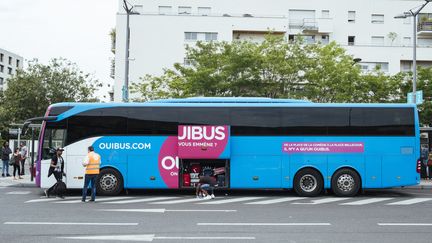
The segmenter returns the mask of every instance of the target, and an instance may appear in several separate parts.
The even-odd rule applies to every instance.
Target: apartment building
[[[14,75],[15,74],[17,69],[22,69],[23,67],[23,57],[13,53],[0,48],[0,90],[5,90],[7,87],[7,79]]]
[[[308,43],[320,42],[325,44],[334,41],[341,45],[355,58],[361,59],[360,64],[365,73],[379,65],[382,70],[390,74],[412,69],[413,36],[413,17],[396,20],[395,16],[424,3],[424,1],[410,0],[365,0],[361,1],[345,0],[331,0],[327,1],[313,0],[306,1],[298,0],[287,1],[281,0],[220,0],[216,1],[206,0],[127,0],[133,7],[134,14],[130,16],[130,68],[129,75],[130,83],[141,82],[140,78],[146,74],[161,75],[164,68],[171,68],[174,62],[188,64],[185,54],[185,46],[199,41],[227,41],[240,40],[261,41],[269,30],[276,34],[283,35],[288,41],[301,34]],[[114,101],[121,101],[124,78],[125,56],[126,16],[123,7],[123,0],[119,0],[119,9],[116,27],[114,89]],[[432,2],[418,15],[417,58],[419,65],[432,65]]]

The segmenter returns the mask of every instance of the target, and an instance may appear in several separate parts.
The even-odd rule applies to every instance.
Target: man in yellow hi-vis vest
[[[86,169],[85,170],[85,179],[83,188],[82,193],[82,202],[85,202],[87,194],[89,183],[91,183],[91,202],[95,202],[96,190],[96,179],[99,174],[101,159],[100,155],[95,152],[93,146],[89,146],[88,149],[88,153],[83,165]]]

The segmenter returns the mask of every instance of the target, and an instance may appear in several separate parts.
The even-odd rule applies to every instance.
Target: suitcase
[[[183,186],[185,186],[189,187],[191,184],[191,179],[190,174],[183,174]]]
[[[66,189],[66,185],[63,181],[59,181],[55,184],[54,189],[54,193],[58,195],[61,195],[65,194],[67,187]]]
[[[191,167],[191,172],[196,173],[201,173],[201,165],[199,164],[192,164]]]
[[[219,187],[221,187],[225,186],[225,175],[218,175],[217,178],[217,183]]]

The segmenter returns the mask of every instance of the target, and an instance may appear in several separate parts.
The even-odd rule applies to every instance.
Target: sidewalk
[[[36,187],[35,182],[30,180],[30,176],[31,175],[27,174],[23,176],[22,175],[23,179],[19,179],[15,180],[14,181],[13,176],[9,177],[0,177],[0,187]]]
[[[409,186],[412,188],[429,189],[431,189],[432,187],[432,180],[428,180],[422,179],[419,185],[415,186]]]

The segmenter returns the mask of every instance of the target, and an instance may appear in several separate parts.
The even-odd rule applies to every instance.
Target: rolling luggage
[[[59,181],[55,184],[54,189],[54,193],[57,195],[64,195],[66,191],[67,187],[66,189],[66,185],[63,181]]]

